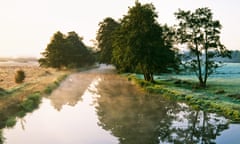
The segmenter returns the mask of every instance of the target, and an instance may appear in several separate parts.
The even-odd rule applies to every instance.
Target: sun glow
[[[61,31],[64,33],[71,31],[76,31],[79,35],[84,37],[84,43],[90,46],[94,44],[90,41],[95,38],[96,32],[98,29],[98,23],[107,17],[111,17],[117,20],[127,13],[129,6],[134,6],[134,1],[130,0],[122,1],[116,1],[106,0],[102,1],[90,0],[86,1],[72,0],[50,0],[33,1],[31,0],[9,0],[0,2],[0,15],[1,19],[0,28],[0,57],[9,56],[13,57],[28,56],[40,57],[40,53],[43,52],[49,42],[52,35],[57,31]],[[174,12],[179,8],[186,10],[192,10],[201,7],[209,7],[212,11],[216,19],[220,20],[223,26],[221,39],[228,49],[239,49],[240,40],[238,35],[240,31],[237,27],[240,22],[239,16],[240,10],[238,7],[240,2],[236,0],[229,2],[222,0],[214,0],[210,1],[206,0],[198,1],[183,0],[181,1],[171,0],[165,1],[167,0],[140,0],[141,3],[153,3],[159,16],[159,23],[173,25],[175,22]]]

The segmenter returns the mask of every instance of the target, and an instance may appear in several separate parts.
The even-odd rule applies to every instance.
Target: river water
[[[28,114],[23,118],[19,119],[13,128],[7,128],[3,130],[3,134],[6,144],[157,144],[161,143],[166,144],[170,143],[183,144],[188,144],[201,143],[206,144],[211,143],[224,144],[228,143],[235,144],[239,143],[240,139],[239,135],[240,131],[240,124],[229,124],[227,120],[214,114],[191,110],[187,105],[166,99],[158,95],[152,95],[144,92],[139,88],[135,86],[124,78],[115,74],[113,68],[109,66],[101,66],[100,68],[85,72],[78,73],[70,75],[51,95],[43,99],[38,109],[33,112]]]

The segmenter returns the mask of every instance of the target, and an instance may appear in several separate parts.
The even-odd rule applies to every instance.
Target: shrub
[[[13,127],[16,123],[16,118],[15,117],[11,117],[7,119],[6,123],[6,127]]]
[[[41,98],[39,94],[40,93],[35,93],[35,94],[28,96],[28,98],[24,101],[21,103],[20,108],[25,112],[31,112],[38,107],[39,104],[41,100]]]
[[[15,82],[18,83],[22,83],[24,80],[26,76],[25,77],[25,72],[22,70],[18,70],[15,74]]]

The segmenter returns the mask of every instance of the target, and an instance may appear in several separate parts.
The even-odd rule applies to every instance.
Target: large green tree
[[[93,54],[92,56],[91,52],[83,42],[82,43],[83,38],[78,36],[78,34],[76,32],[72,31],[73,32],[69,32],[67,37],[66,38],[66,46],[67,50],[65,54],[66,55],[65,57],[67,62],[67,66],[70,67],[79,67],[91,64],[94,62]]]
[[[170,45],[166,45],[163,35],[163,29],[158,23],[156,19],[158,17],[154,7],[152,4],[145,4],[143,5],[136,0],[135,6],[129,8],[128,13],[123,18],[120,22],[121,26],[117,31],[114,37],[114,41],[113,46],[114,46],[113,55],[113,62],[120,71],[140,72],[144,74],[145,80],[149,81],[153,81],[153,74],[159,71],[166,70],[168,65],[174,62],[175,56],[175,52],[171,49]]]
[[[187,11],[180,10],[175,13],[176,17],[179,21],[178,30],[178,38],[181,44],[187,44],[188,47],[193,54],[192,59],[187,63],[190,68],[194,71],[197,76],[199,80],[199,85],[202,87],[206,87],[207,80],[209,76],[214,72],[216,68],[220,66],[220,63],[216,62],[213,58],[219,57],[223,57],[230,56],[230,52],[226,48],[220,41],[220,31],[222,27],[219,21],[213,19],[213,14],[209,8],[199,8],[194,11],[195,12]]]
[[[44,58],[40,58],[39,60],[40,66],[44,66],[48,67],[59,68],[66,64],[63,63],[65,63],[63,54],[65,54],[65,38],[64,34],[63,34],[59,31],[53,35],[53,36],[50,43],[48,45],[44,52],[42,54]]]
[[[118,29],[120,26],[120,24],[112,18],[108,17],[103,20],[103,21],[99,23],[99,29],[97,33],[96,39],[98,43],[98,48],[100,48],[99,61],[99,62],[109,64],[113,63],[111,61],[112,58],[113,44],[114,33],[116,29]]]
[[[64,68],[62,67],[68,68],[79,67],[91,64],[95,61],[91,53],[84,44],[81,37],[79,37],[77,33],[73,31],[74,32],[69,32],[67,36],[58,31],[53,36],[53,37],[44,52],[42,53],[43,57],[39,59],[39,62],[41,66],[51,67],[56,68]]]

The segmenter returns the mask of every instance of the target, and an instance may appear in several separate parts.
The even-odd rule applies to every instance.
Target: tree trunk
[[[206,84],[208,76],[208,60],[209,62],[208,55],[208,50],[206,46],[205,47],[205,69],[204,82],[206,88]]]
[[[154,82],[153,73],[149,72],[145,72],[144,75],[144,80],[151,82]]]
[[[200,87],[205,87],[206,84],[205,84],[203,80],[202,75],[201,65],[200,56],[197,43],[195,44],[196,48],[196,52],[197,50],[196,54],[197,58],[198,72],[198,76],[199,82]]]
[[[203,81],[199,81],[199,86],[202,88],[206,88],[206,83]]]
[[[196,127],[198,119],[199,113],[199,111],[197,111],[192,123],[193,123],[191,129],[190,141],[188,141],[192,143],[194,140],[194,134],[196,134],[196,130],[197,128]]]

